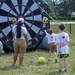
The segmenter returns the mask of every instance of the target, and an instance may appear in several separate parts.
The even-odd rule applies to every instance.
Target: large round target
[[[14,24],[13,25],[12,21],[15,17],[18,21],[18,18],[22,17],[23,19],[24,17],[25,23],[24,21],[24,26],[25,26],[28,32],[28,41],[29,45],[27,49],[28,50],[34,50],[36,47],[37,49],[37,47],[43,38],[45,34],[43,31],[43,28],[46,28],[46,25],[43,26],[42,21],[43,16],[42,15],[42,10],[34,0],[0,0],[0,39],[3,43],[4,47],[4,51],[7,52],[12,52],[13,50],[13,44],[12,35],[11,31],[12,33],[12,28]]]

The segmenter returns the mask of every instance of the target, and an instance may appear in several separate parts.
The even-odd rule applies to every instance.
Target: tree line
[[[58,16],[71,16],[74,11],[75,13],[75,0],[44,0],[48,3],[49,9],[49,14],[53,16],[55,15]]]

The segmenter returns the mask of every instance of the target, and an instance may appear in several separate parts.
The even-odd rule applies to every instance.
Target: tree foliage
[[[50,13],[51,15],[58,15],[63,16],[67,16],[72,14],[72,12],[75,12],[75,0],[44,0],[47,1],[48,5],[49,5]],[[59,14],[57,14],[57,13],[58,13]]]

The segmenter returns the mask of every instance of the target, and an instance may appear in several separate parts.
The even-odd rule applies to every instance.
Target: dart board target
[[[29,47],[28,45],[27,50],[32,50],[32,49],[34,50],[38,46],[45,35],[44,31],[43,30],[43,25],[42,21],[43,15],[42,17],[43,13],[42,10],[34,0],[0,0],[0,40],[2,41],[4,50],[6,52],[13,52],[13,47],[12,32],[12,28],[14,25],[12,22],[12,20],[16,18],[17,21],[18,19],[18,18],[22,17],[25,21],[24,20],[24,25],[26,28],[28,32],[28,39]],[[44,28],[46,27],[45,25]]]

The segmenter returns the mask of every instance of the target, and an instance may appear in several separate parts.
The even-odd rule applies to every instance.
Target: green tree
[[[56,15],[57,4],[57,0],[44,0],[48,3],[49,7],[49,11],[50,15]]]
[[[59,15],[64,16],[72,15],[70,14],[73,12],[75,12],[75,0],[59,0],[58,6],[59,14]]]
[[[67,16],[72,14],[72,12],[75,12],[75,0],[45,0],[48,4],[49,5],[49,9],[50,15],[56,15],[56,13],[57,11],[59,15],[62,16]]]

